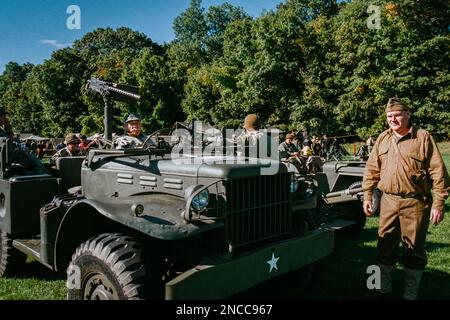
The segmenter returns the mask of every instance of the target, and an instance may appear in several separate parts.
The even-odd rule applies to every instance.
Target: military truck
[[[353,225],[354,232],[360,231],[365,221],[361,209],[361,179],[364,166],[360,163],[326,163],[323,173],[299,176],[294,174],[283,164],[274,160],[262,160],[250,161],[224,155],[192,160],[189,156],[173,161],[168,149],[92,149],[86,157],[58,158],[54,174],[32,175],[6,175],[9,164],[7,158],[8,143],[4,140],[0,145],[1,158],[0,197],[0,277],[19,273],[29,255],[55,272],[65,272],[67,276],[68,299],[217,299],[227,297],[289,272],[295,271],[322,259],[331,253],[334,247],[334,229]],[[262,174],[267,167],[277,168],[272,174]],[[114,89],[113,84],[106,84],[106,92]]]

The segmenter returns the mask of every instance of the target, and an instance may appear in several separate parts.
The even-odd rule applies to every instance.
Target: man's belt
[[[396,194],[386,193],[386,194],[393,196],[399,197],[404,199],[413,198],[422,200],[425,197],[421,194],[420,194],[413,192],[409,192],[411,193],[404,193]]]

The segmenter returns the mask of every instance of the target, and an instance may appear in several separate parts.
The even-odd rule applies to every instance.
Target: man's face
[[[408,111],[393,111],[391,112],[387,112],[387,120],[389,125],[391,129],[398,133],[402,134],[406,133],[409,129],[410,125],[409,126],[410,114]]]
[[[133,120],[126,123],[126,130],[130,136],[137,137],[140,135],[141,131],[141,122],[138,120]]]
[[[68,150],[73,153],[74,152],[79,150],[79,144],[77,143],[69,143],[67,146]]]

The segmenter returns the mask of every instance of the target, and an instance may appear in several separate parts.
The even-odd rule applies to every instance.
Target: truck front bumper
[[[329,230],[316,230],[310,234],[276,242],[226,261],[217,261],[197,266],[181,274],[166,284],[165,298],[169,300],[188,299],[220,299],[245,290],[275,277],[298,269],[323,258],[330,254],[334,248],[334,232]]]

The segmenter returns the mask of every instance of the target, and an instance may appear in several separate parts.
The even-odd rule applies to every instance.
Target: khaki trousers
[[[388,265],[393,265],[397,262],[398,254],[398,248],[400,241],[403,243],[403,264],[406,268],[418,270],[423,270],[427,263],[426,253],[424,248],[429,221],[431,207],[429,201],[425,202],[421,200],[413,198],[402,198],[398,196],[386,194],[384,193],[381,199],[380,214],[380,220],[378,234],[378,261],[383,264]]]

